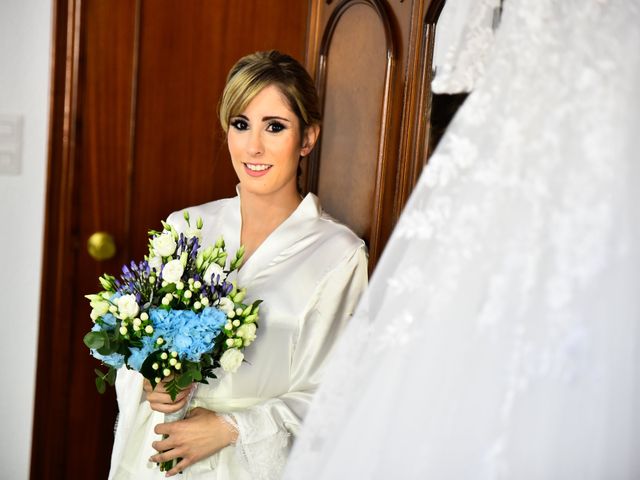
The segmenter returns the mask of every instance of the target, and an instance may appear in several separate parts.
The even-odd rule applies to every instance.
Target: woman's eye
[[[236,119],[231,121],[231,126],[236,129],[241,131],[249,129],[248,128],[248,123],[244,120],[240,119]]]
[[[267,131],[274,133],[276,133],[280,132],[286,128],[282,123],[278,122],[271,122],[267,127]]]

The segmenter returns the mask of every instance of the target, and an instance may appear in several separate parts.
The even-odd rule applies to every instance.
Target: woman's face
[[[271,85],[266,87],[255,96],[242,113],[230,118],[227,140],[233,165],[240,182],[242,192],[264,195],[290,195],[297,192],[296,180],[299,157],[307,155],[313,147],[319,131],[318,127],[311,127],[305,132],[303,140],[300,136],[300,120],[290,108],[285,98],[277,86]]]

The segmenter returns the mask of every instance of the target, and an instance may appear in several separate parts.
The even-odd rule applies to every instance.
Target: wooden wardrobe
[[[318,147],[304,168],[304,187],[319,194],[325,209],[348,224],[369,243],[372,270],[428,156],[432,27],[444,0],[55,0],[50,129],[45,237],[31,471],[32,480],[107,478],[117,408],[112,388],[103,396],[95,391],[93,369],[99,365],[89,355],[81,339],[90,327],[88,302],[82,297],[99,289],[97,277],[104,272],[117,273],[122,264],[142,256],[146,249],[146,234],[173,210],[234,194],[235,177],[215,111],[228,69],[240,57],[255,50],[280,49],[303,61],[317,82],[324,107],[323,133]],[[87,240],[97,231],[114,240],[115,255],[99,261],[88,255]]]
[[[348,224],[368,243],[371,271],[377,262],[414,185],[428,158],[429,148],[431,62],[436,19],[445,1],[413,0],[312,0],[307,45],[307,66],[316,79],[324,110],[323,135],[308,164],[307,189],[318,193],[325,208],[339,219]]]

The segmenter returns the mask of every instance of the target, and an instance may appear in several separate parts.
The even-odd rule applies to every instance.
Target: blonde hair
[[[317,92],[313,81],[303,66],[296,60],[288,55],[279,52],[275,50],[252,53],[240,59],[230,70],[220,102],[218,112],[221,125],[225,133],[228,133],[230,119],[235,116],[241,114],[254,97],[264,88],[271,85],[277,86],[300,121],[301,135],[308,126],[321,124],[321,116]]]

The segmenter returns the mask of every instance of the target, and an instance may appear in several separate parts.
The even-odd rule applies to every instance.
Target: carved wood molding
[[[412,35],[407,84],[407,97],[415,100],[406,105],[403,114],[401,146],[399,154],[408,160],[401,163],[401,168],[398,174],[398,193],[394,213],[395,219],[399,218],[401,212],[418,180],[430,154],[429,148],[431,101],[432,96],[430,87],[433,76],[432,65],[435,36],[435,25],[446,0],[434,0],[417,5]]]
[[[423,69],[424,73],[424,84],[429,86],[429,93],[425,98],[424,108],[425,116],[424,126],[425,130],[424,136],[425,142],[422,146],[425,160],[429,158],[431,154],[429,140],[430,136],[430,131],[432,102],[431,83],[433,79],[433,57],[435,44],[436,24],[444,6],[446,0],[432,0],[425,15],[423,29],[423,41],[425,45],[424,65]],[[416,176],[415,181],[418,181]]]
[[[393,21],[383,1],[379,0],[344,0],[333,9],[326,25],[318,50],[318,59],[315,66],[316,83],[321,105],[324,105],[326,91],[327,69],[327,62],[333,34],[342,16],[351,8],[357,5],[363,5],[372,9],[377,15],[381,22],[385,35],[386,57],[385,75],[383,92],[381,126],[376,163],[376,175],[371,235],[369,242],[369,255],[374,265],[382,250],[381,239],[385,233],[381,227],[383,220],[383,204],[394,200],[387,197],[390,173],[394,170],[397,159],[393,154],[394,147],[389,140],[389,128],[397,97],[394,92],[398,77],[397,66],[397,57],[398,47],[394,32]],[[306,186],[306,190],[317,193],[320,168],[321,149],[319,144],[309,157]],[[327,5],[332,2],[328,0]]]
[[[70,309],[73,303],[70,298],[72,289],[68,288],[73,279],[64,277],[75,257],[67,247],[71,243],[65,240],[73,236],[76,228],[74,219],[70,213],[75,200],[74,175],[76,132],[78,70],[80,52],[80,32],[78,27],[81,20],[82,0],[56,0],[54,7],[54,19],[51,75],[52,79],[51,94],[47,186],[47,214],[45,218],[44,243],[47,247],[42,266],[43,285],[41,299],[36,384],[30,477],[34,479],[55,478],[61,469],[59,464],[66,457],[62,453],[67,447],[62,429],[57,427],[68,422],[68,412],[56,398],[64,398],[70,381],[68,368],[55,368],[70,362],[70,353],[65,349],[56,349],[57,339],[66,339],[60,344],[65,344],[72,332],[68,320],[71,316]],[[52,286],[52,291],[46,288],[47,283]]]

